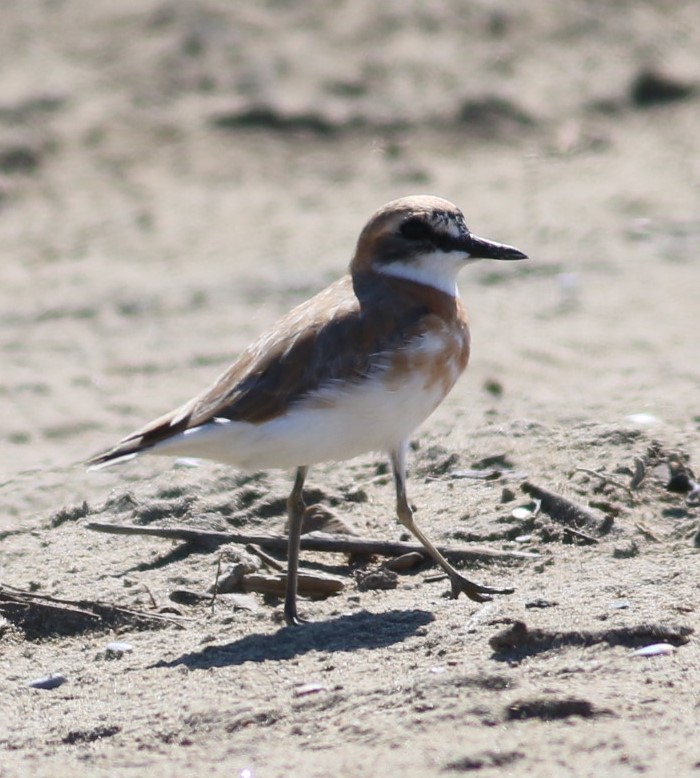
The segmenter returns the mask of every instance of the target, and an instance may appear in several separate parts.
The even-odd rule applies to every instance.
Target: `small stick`
[[[151,602],[152,607],[155,609],[159,608],[155,597],[150,587],[146,584],[144,584],[144,588],[148,595]]]
[[[219,582],[221,571],[222,553],[219,553],[217,559],[217,567],[215,577],[215,581],[213,586],[211,599],[210,602],[210,607],[213,615],[216,600],[219,589]]]
[[[111,624],[120,617],[135,619],[147,623],[168,623],[182,626],[182,620],[163,614],[148,612],[93,600],[71,600],[24,590],[8,585],[0,583],[0,612],[5,604],[8,608],[13,604],[23,605],[40,613],[45,613],[54,617],[73,620],[82,619],[93,622]],[[43,616],[41,621],[45,624],[47,616]]]
[[[140,526],[95,522],[84,525],[90,530],[114,534],[141,535],[184,541],[210,550],[228,542],[246,545],[253,543],[267,549],[285,552],[287,548],[287,538],[282,536],[256,535],[245,535],[240,533],[197,530],[187,527],[168,527]],[[301,549],[307,551],[368,555],[397,556],[411,552],[425,553],[422,544],[398,541],[389,542],[352,536],[329,535],[318,531],[301,536]],[[441,553],[461,561],[481,561],[524,560],[538,558],[539,555],[523,551],[496,551],[481,547],[466,548],[439,546]]]
[[[345,585],[343,579],[333,576],[304,571],[300,571],[298,575],[298,593],[302,596],[314,598],[324,598],[338,593],[344,589]],[[241,585],[245,592],[254,592],[282,597],[286,590],[286,573],[281,575],[273,575],[257,573],[251,573],[244,576],[241,581]]]
[[[269,555],[260,548],[254,544],[250,543],[245,546],[246,550],[257,556],[270,568],[279,572],[285,571],[285,566]]]
[[[442,581],[447,580],[448,576],[444,573],[432,574],[434,575],[427,576],[423,579],[425,583],[429,583],[438,582]]]
[[[597,544],[599,541],[594,537],[588,534],[570,527],[564,527],[563,532],[572,536],[580,539],[584,541],[588,544]]]
[[[632,489],[628,486],[617,480],[612,478],[607,475],[585,467],[577,467],[575,472],[581,472],[599,479],[604,483],[606,483],[626,491],[632,497]]]
[[[598,518],[589,511],[573,502],[555,493],[542,488],[526,481],[521,486],[521,490],[532,497],[541,500],[541,510],[556,521],[565,524],[573,525],[578,527],[586,525],[591,526],[598,526]]]
[[[563,631],[559,632],[529,627],[523,621],[514,621],[510,626],[493,636],[489,641],[491,647],[497,652],[525,651],[535,653],[549,650],[554,647],[569,646],[578,646],[585,647],[600,643],[606,643],[611,646],[620,646],[635,647],[653,642],[666,642],[678,647],[689,642],[691,636],[695,628],[684,625],[642,624],[626,627],[615,627],[605,630]]]
[[[657,534],[647,527],[641,522],[635,520],[634,524],[641,534],[647,538],[655,542],[663,542],[663,538],[659,537]]]
[[[635,457],[634,461],[635,471],[630,482],[630,489],[637,490],[646,476],[646,466],[644,460],[639,457]]]

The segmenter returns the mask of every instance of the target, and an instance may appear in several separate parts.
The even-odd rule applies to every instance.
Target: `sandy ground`
[[[0,776],[365,776],[369,774],[690,775],[700,769],[698,730],[698,522],[700,511],[689,493],[700,456],[700,270],[700,59],[700,19],[696,2],[509,2],[345,3],[108,2],[9,0],[0,27],[0,397],[2,482],[0,608]],[[475,232],[519,246],[532,258],[514,268],[484,264],[466,269],[460,285],[473,325],[473,363],[450,397],[415,437],[410,488],[422,524],[440,543],[528,553],[525,558],[474,564],[475,579],[516,586],[516,593],[485,605],[445,598],[447,587],[427,564],[397,576],[393,589],[368,589],[360,582],[384,560],[304,553],[305,565],[342,576],[347,588],[336,597],[301,604],[315,622],[299,630],[280,627],[280,602],[257,594],[174,602],[173,591],[206,592],[215,580],[220,553],[201,553],[171,540],[98,534],[85,528],[89,521],[282,533],[289,473],[239,474],[213,464],[189,469],[147,458],[115,470],[89,475],[76,463],[206,386],[266,324],[343,272],[364,219],[388,199],[419,191],[457,201]],[[392,491],[382,456],[370,455],[350,463],[317,467],[308,479],[312,495],[366,536],[396,541]],[[125,616],[115,625],[66,618],[7,606],[8,587],[65,600],[106,603],[169,618],[162,626]],[[525,480],[589,508],[593,517],[573,524],[542,509],[520,488]],[[67,682],[52,690],[29,688],[29,680],[60,672]],[[659,641],[674,646],[672,652],[644,659],[632,652]],[[133,649],[110,662],[104,647],[117,639]]]

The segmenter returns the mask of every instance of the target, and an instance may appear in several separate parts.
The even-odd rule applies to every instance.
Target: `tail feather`
[[[95,456],[86,461],[88,471],[92,472],[101,470],[130,460],[138,456],[140,452],[138,451],[129,452],[120,454],[116,451],[109,451]]]
[[[175,435],[187,428],[190,416],[189,404],[153,421],[141,429],[127,436],[114,446],[91,457],[86,463],[88,470],[92,471],[101,469],[130,460],[147,451],[158,443]]]
[[[142,431],[127,436],[118,443],[110,448],[92,456],[85,463],[89,471],[100,470],[132,459],[144,452],[154,444],[151,442],[147,442]]]

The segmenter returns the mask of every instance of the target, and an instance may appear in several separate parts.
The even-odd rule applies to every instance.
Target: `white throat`
[[[389,276],[412,281],[432,287],[452,297],[458,297],[457,278],[459,271],[468,261],[468,257],[463,253],[434,251],[407,262],[398,261],[387,264],[374,266],[377,272]]]

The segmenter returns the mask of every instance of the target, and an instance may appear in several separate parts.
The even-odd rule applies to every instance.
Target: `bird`
[[[246,471],[293,469],[294,483],[287,500],[288,544],[284,619],[289,626],[308,621],[298,612],[297,591],[300,539],[306,507],[303,490],[310,466],[326,461],[342,462],[372,451],[388,454],[393,475],[397,521],[415,536],[449,578],[453,599],[463,593],[472,601],[483,602],[498,594],[512,594],[513,588],[495,588],[471,581],[455,569],[418,526],[408,499],[406,462],[410,436],[442,402],[468,364],[471,332],[456,284],[460,268],[478,259],[521,260],[528,256],[512,246],[478,237],[469,230],[461,210],[449,201],[433,195],[412,195],[391,201],[375,212],[361,231],[347,272],[338,280],[293,309],[252,342],[214,383],[182,406],[158,418],[87,461],[90,469],[98,469],[146,454],[210,459]]]

